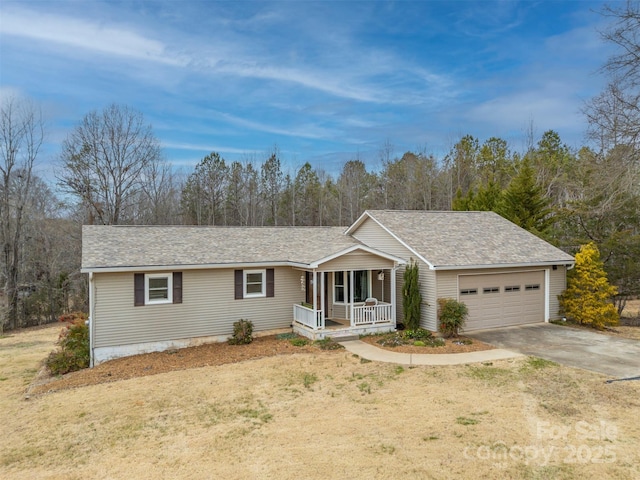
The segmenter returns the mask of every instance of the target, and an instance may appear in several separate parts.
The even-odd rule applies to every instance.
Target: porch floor
[[[295,333],[313,340],[317,340],[329,337],[339,337],[347,335],[361,335],[379,333],[383,333],[395,330],[395,325],[392,321],[367,324],[363,324],[352,327],[349,320],[333,318],[331,319],[325,319],[325,328],[321,330],[314,330],[298,322],[294,321],[292,325]]]

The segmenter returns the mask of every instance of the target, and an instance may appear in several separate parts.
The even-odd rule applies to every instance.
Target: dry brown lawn
[[[25,397],[25,392],[57,337],[59,325],[12,334],[0,340],[0,479],[195,479],[402,478],[525,478],[640,479],[640,381],[605,383],[605,377],[535,359],[523,359],[465,366],[404,368],[397,365],[365,362],[345,351],[298,353],[169,372]]]

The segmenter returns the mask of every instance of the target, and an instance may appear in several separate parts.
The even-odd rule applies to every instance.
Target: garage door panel
[[[468,331],[480,329],[540,322],[544,321],[544,271],[534,271],[498,274],[476,275],[459,275],[459,282],[460,294],[458,298],[468,306],[469,314],[465,328]],[[478,293],[463,296],[462,292],[474,292]]]

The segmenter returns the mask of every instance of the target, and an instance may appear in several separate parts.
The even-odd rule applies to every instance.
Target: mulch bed
[[[380,335],[374,335],[361,338],[363,341],[379,348],[400,353],[421,354],[439,354],[462,353],[487,350],[494,349],[495,347],[474,339],[470,345],[461,345],[454,343],[457,340],[463,340],[468,338],[461,335],[458,339],[445,339],[445,345],[436,347],[405,345],[395,347],[383,346],[377,343],[382,336]]]
[[[250,345],[230,345],[226,343],[216,343],[162,352],[157,352],[126,357],[105,362],[92,368],[70,373],[60,377],[53,377],[44,373],[38,377],[35,384],[29,389],[29,394],[37,394],[84,386],[106,383],[186,369],[235,363],[275,355],[287,355],[299,353],[325,353],[314,345],[307,345],[298,347],[294,346],[286,339],[278,339],[274,336],[257,337]]]

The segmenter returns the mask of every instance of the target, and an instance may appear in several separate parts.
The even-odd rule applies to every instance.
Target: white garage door
[[[459,275],[459,300],[467,305],[469,313],[464,330],[469,331],[497,327],[543,322],[545,310],[544,271],[478,275]]]

